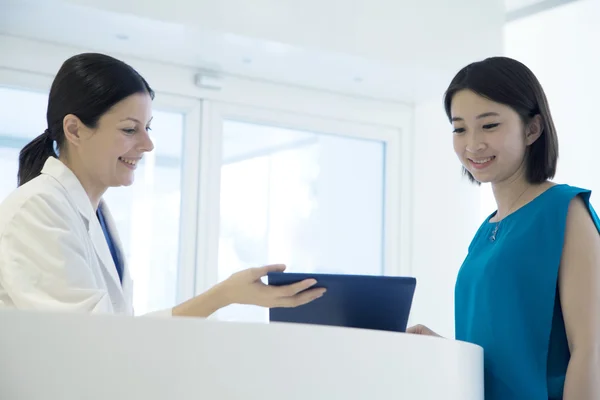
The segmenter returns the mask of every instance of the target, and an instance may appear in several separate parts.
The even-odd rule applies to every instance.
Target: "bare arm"
[[[216,286],[203,293],[179,305],[175,306],[172,310],[172,316],[190,316],[206,318],[225,306],[229,305],[220,286]]]
[[[578,197],[571,202],[568,213],[564,246],[559,275],[559,291],[571,356],[567,372],[563,396],[565,400],[585,400],[600,399],[600,236],[582,199]]]
[[[296,307],[310,302],[326,293],[324,288],[310,289],[316,284],[316,280],[308,279],[295,283],[278,287],[266,285],[260,280],[270,272],[284,271],[285,265],[271,265],[262,267],[245,269],[234,274],[224,281],[214,286],[205,292],[173,308],[172,315],[181,316],[207,317],[222,308],[231,304],[247,304],[265,307]]]

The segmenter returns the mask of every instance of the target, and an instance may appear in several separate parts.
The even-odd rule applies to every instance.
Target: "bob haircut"
[[[523,64],[513,59],[505,57],[492,57],[484,60],[469,64],[458,72],[451,82],[444,96],[444,106],[448,119],[451,120],[451,106],[454,95],[458,92],[464,90],[470,90],[492,101],[508,106],[518,113],[524,125],[529,124],[534,116],[540,115],[542,127],[541,135],[534,143],[527,147],[525,156],[526,178],[528,182],[534,184],[541,183],[553,178],[556,172],[558,157],[558,138],[544,90],[536,77],[530,69]],[[463,172],[471,182],[479,184],[468,170],[463,167]]]

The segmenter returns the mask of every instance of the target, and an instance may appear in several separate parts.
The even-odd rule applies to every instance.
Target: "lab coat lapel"
[[[124,296],[128,306],[132,307],[132,282],[129,269],[128,267],[127,258],[122,245],[116,224],[108,206],[102,199],[99,206],[102,212],[108,229],[117,252],[118,258],[121,264],[123,270],[122,273],[122,281],[121,285]],[[114,270],[117,274],[116,278],[119,283],[118,273],[115,266]],[[109,250],[109,255],[112,261],[112,256]]]
[[[52,176],[60,182],[66,190],[69,196],[76,206],[88,227],[88,231],[101,265],[102,271],[106,281],[110,295],[113,300],[113,306],[120,311],[128,310],[120,280],[105,237],[94,209],[88,196],[80,182],[73,172],[59,160],[53,157],[49,157],[44,166],[42,173]],[[111,232],[114,235],[115,230],[113,226]]]
[[[94,213],[90,219],[89,232],[97,254],[103,266],[105,274],[110,280],[115,287],[119,288],[118,292],[122,292],[121,288],[121,284],[116,267],[109,248],[108,243],[96,214]],[[109,227],[109,231],[112,235],[113,233]]]

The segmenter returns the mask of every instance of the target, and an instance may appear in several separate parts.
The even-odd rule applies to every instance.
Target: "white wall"
[[[479,224],[479,189],[462,176],[461,167],[452,147],[452,128],[445,115],[441,94],[439,98],[417,104],[415,111],[413,170],[413,181],[412,270],[417,279],[417,290],[410,322],[424,324],[445,337],[454,337],[454,287],[457,273],[467,252],[468,246]]]
[[[600,131],[597,118],[598,114],[600,86],[600,53],[598,49],[600,30],[597,19],[600,14],[600,0],[581,0],[508,24],[505,30],[505,47],[506,55],[520,60],[533,70],[545,89],[558,133],[560,148],[558,171],[556,181],[567,183],[600,191],[600,176],[597,162],[600,143]]]

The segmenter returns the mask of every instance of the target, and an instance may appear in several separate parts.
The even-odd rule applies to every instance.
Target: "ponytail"
[[[57,156],[54,150],[54,141],[49,130],[47,128],[44,132],[28,144],[21,150],[19,158],[18,183],[18,187],[40,175],[43,167],[46,161],[50,156],[57,157]]]
[[[123,62],[107,55],[96,53],[82,53],[71,57],[64,62],[55,77],[49,92],[46,116],[47,130],[28,144],[21,150],[19,158],[18,186],[22,186],[39,175],[49,157],[58,158],[59,153],[68,154],[68,144],[66,140],[63,125],[66,115],[72,115],[78,118],[82,124],[91,129],[96,128],[101,117],[116,104],[130,96],[137,93],[149,94],[153,100],[155,94],[141,75],[130,66]]]

